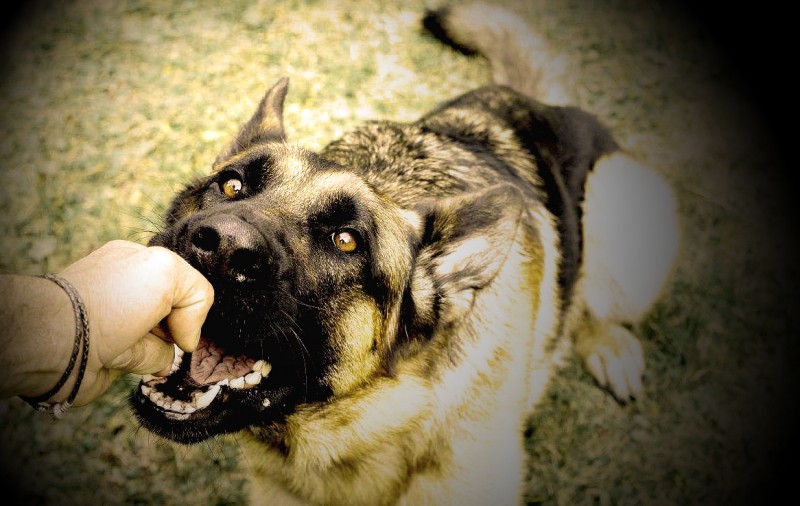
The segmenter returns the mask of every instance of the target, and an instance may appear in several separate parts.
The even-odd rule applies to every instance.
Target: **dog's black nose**
[[[252,281],[265,276],[269,263],[270,255],[266,239],[253,225],[234,215],[221,214],[208,217],[194,224],[190,231],[190,244],[192,258],[201,271],[234,281]]]

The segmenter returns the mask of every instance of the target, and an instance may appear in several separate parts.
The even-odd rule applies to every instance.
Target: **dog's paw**
[[[580,335],[576,343],[576,350],[589,371],[600,385],[606,388],[621,402],[626,402],[636,397],[643,390],[642,379],[644,371],[644,354],[639,340],[628,330],[618,325],[610,325],[595,329],[590,335]]]

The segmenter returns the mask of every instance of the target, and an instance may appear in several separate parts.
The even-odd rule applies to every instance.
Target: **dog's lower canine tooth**
[[[202,409],[206,407],[211,404],[211,403],[219,392],[221,388],[219,385],[213,385],[208,391],[201,395],[196,399],[196,405],[197,409]]]

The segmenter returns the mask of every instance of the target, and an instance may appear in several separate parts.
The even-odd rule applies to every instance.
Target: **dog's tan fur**
[[[554,284],[543,283],[546,267],[543,242],[517,226],[515,240],[491,286],[481,291],[458,312],[468,311],[450,331],[464,344],[460,352],[465,359],[431,377],[428,364],[450,362],[447,338],[398,365],[396,376],[367,384],[322,406],[315,406],[290,416],[287,443],[292,449],[290,459],[263,452],[263,433],[255,431],[246,439],[247,461],[254,471],[251,495],[253,504],[302,504],[295,495],[301,495],[312,502],[339,504],[395,504],[402,498],[404,504],[486,504],[491,502],[514,503],[520,498],[525,458],[522,448],[523,419],[513,413],[523,413],[541,394],[554,365],[554,352],[546,349],[557,325],[549,310],[540,321],[537,309],[555,301]],[[363,320],[357,313],[344,333],[346,338],[363,331]],[[541,221],[545,235],[554,233],[544,215]],[[363,371],[356,371],[356,377],[363,377]]]

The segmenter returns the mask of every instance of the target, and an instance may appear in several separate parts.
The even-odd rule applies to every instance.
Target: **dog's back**
[[[576,283],[566,323],[576,340],[576,349],[597,381],[607,387],[622,401],[641,393],[644,356],[638,341],[626,327],[639,321],[660,295],[678,254],[679,236],[676,199],[665,178],[628,155],[588,114],[569,108],[556,108],[563,113],[559,126],[559,150],[550,166],[554,173],[542,172],[547,189],[548,207],[558,218],[565,258],[562,262],[562,283]],[[480,3],[442,8],[427,15],[424,25],[435,35],[463,52],[483,54],[491,63],[494,83],[507,86],[533,99],[553,104],[569,102],[563,62],[551,54],[545,42],[529,28],[522,19],[501,8]],[[580,270],[573,276],[569,271],[572,265]]]

